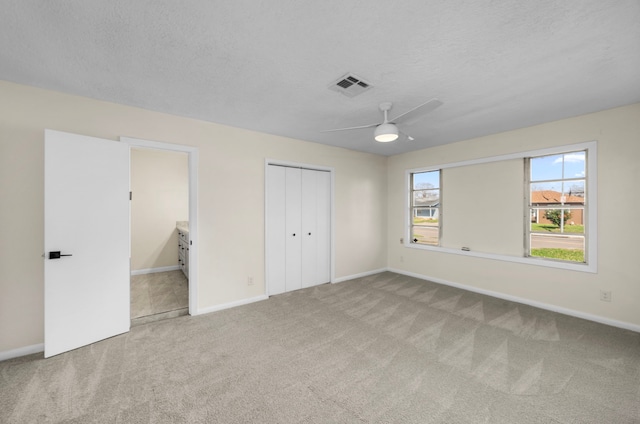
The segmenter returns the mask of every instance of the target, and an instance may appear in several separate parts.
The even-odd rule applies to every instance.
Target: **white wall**
[[[136,270],[178,266],[178,241],[175,221],[189,221],[188,170],[188,157],[186,153],[170,152],[147,149],[131,149],[131,188],[133,195],[131,206],[131,269]]]
[[[255,132],[4,82],[0,82],[0,244],[0,353],[43,343],[43,133],[46,128],[115,140],[122,136],[194,146],[199,149],[198,227],[199,231],[198,308],[203,309],[264,294],[264,174],[265,158],[326,166],[335,168],[336,259],[335,278],[341,278],[386,267],[386,157],[368,154]],[[254,286],[247,285],[248,276],[254,277]]]
[[[637,186],[640,177],[640,103],[601,112],[391,157],[388,161],[388,238],[391,242],[388,249],[388,264],[390,268],[447,282],[465,285],[477,290],[489,291],[575,312],[632,328],[640,327],[640,261],[637,254],[640,193]],[[405,247],[398,242],[404,236],[405,170],[458,162],[589,141],[598,142],[598,273],[590,273],[557,269]],[[473,209],[475,225],[452,230],[452,234],[443,237],[443,242],[451,247],[467,242],[481,244],[483,249],[493,253],[512,255],[522,247],[523,221],[523,201],[517,198],[511,207],[505,207],[498,223],[492,208],[475,207],[474,203],[481,199],[477,196],[470,196],[469,203],[459,202],[449,206],[468,209],[451,212],[459,222],[464,214]],[[505,182],[506,191],[517,196],[524,184],[520,173],[508,170],[512,167],[517,170],[518,163],[505,162],[457,169],[443,185],[443,208],[447,208],[447,188],[471,180],[469,191],[478,191],[483,183],[499,184],[496,175],[519,175],[519,181]],[[482,233],[487,228],[476,224],[485,220],[501,228],[489,234]],[[612,303],[599,301],[600,290],[612,290]],[[500,192],[493,187],[490,191],[492,197]],[[446,226],[448,212],[444,209],[443,219]]]

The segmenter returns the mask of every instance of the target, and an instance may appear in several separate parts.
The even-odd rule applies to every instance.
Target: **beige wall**
[[[393,269],[519,298],[640,327],[640,262],[637,256],[637,212],[640,208],[640,198],[637,183],[640,179],[640,103],[629,106],[433,148],[388,158],[388,239],[392,241],[388,249],[388,266]],[[398,241],[404,235],[405,171],[409,169],[452,163],[588,141],[598,141],[598,273],[587,273],[403,247]],[[477,241],[484,250],[494,253],[512,254],[522,238],[523,226],[522,202],[518,200],[501,219],[500,230],[492,232],[490,241],[482,243],[484,226],[468,226],[462,231],[454,230],[454,238],[442,238],[453,247],[468,240]],[[478,174],[481,168],[497,169],[510,163],[457,168],[449,182],[473,181],[471,188],[478,190],[478,181],[498,183],[493,176],[514,173],[504,169],[496,174]],[[496,223],[492,208],[473,208],[476,222],[485,220]],[[612,303],[599,301],[600,290],[612,290]],[[514,185],[508,182],[510,192],[516,193],[523,184],[521,177]],[[447,204],[447,184],[446,178],[443,185],[443,205]],[[444,211],[443,221],[446,226],[448,212]],[[501,246],[512,247],[500,252]]]
[[[0,352],[43,343],[43,130],[47,128],[115,140],[123,136],[196,146],[199,150],[199,305],[202,309],[264,294],[264,158],[335,167],[335,275],[336,279],[383,268],[392,268],[544,303],[640,326],[640,262],[637,258],[635,222],[640,203],[635,182],[640,180],[640,104],[387,158],[260,133],[8,83],[0,82],[0,284]],[[593,274],[405,248],[397,242],[403,235],[405,169],[455,162],[592,140],[598,140],[598,202],[599,271]],[[599,289],[613,291],[612,303],[599,301]],[[254,277],[254,286],[247,286],[248,276]],[[504,225],[515,226],[521,217]]]
[[[198,211],[199,223],[198,308],[202,309],[264,294],[264,175],[265,158],[335,167],[335,277],[340,278],[386,267],[386,157],[367,154],[204,122],[0,81],[0,220],[2,251],[0,258],[0,352],[43,343],[43,133],[46,128],[115,140],[122,136],[196,146],[199,150],[199,174]],[[254,286],[247,285],[248,276],[254,277]]]
[[[522,217],[524,189],[523,178],[523,160],[503,161],[442,169],[443,203],[442,212],[443,228],[441,240],[441,247],[459,249],[467,247],[475,251],[513,256],[522,255],[524,234],[522,220],[514,219],[505,221],[504,216]]]
[[[173,152],[145,149],[131,149],[131,188],[133,195],[131,206],[131,270],[138,270],[174,266],[178,266],[178,241],[175,221],[189,221],[188,176],[188,157],[186,153]]]

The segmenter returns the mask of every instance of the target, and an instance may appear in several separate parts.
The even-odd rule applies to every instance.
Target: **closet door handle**
[[[293,233],[294,238],[296,235],[296,233]]]
[[[311,233],[311,232],[309,232],[308,234],[310,237]]]

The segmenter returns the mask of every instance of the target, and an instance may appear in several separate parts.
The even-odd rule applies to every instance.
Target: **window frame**
[[[529,216],[529,220],[525,219],[524,224],[525,248],[524,257],[534,258],[538,259],[563,263],[583,264],[588,264],[589,260],[588,250],[589,246],[588,240],[589,236],[589,209],[590,197],[589,176],[590,172],[589,167],[589,152],[587,148],[580,150],[574,150],[546,155],[532,156],[524,158],[525,162],[524,166],[525,186],[525,214]],[[574,210],[582,210],[582,219],[585,231],[581,234],[584,239],[584,262],[571,261],[531,255],[531,235],[536,233],[531,230],[531,212],[534,208],[532,204],[531,193],[532,185],[537,183],[558,182],[564,183],[579,180],[584,180],[584,202],[582,208],[548,208],[546,209]],[[585,157],[585,161],[584,168],[585,176],[581,178],[565,178],[564,176],[551,180],[531,180],[532,171],[531,162],[534,159],[551,156],[566,155],[573,153],[584,153]],[[536,207],[536,216],[539,217],[541,209]]]
[[[409,225],[408,242],[414,245],[439,247],[441,242],[443,217],[442,212],[442,169],[429,169],[431,170],[419,171],[414,171],[409,174],[409,214],[408,221]],[[427,207],[421,207],[424,209],[428,209],[432,212],[434,209],[438,209],[438,237],[437,244],[424,244],[416,242],[413,242],[413,230],[414,225],[413,221],[414,217],[414,209],[417,209],[414,205],[414,192],[422,189],[416,190],[414,187],[414,174],[427,173],[428,172],[438,172],[438,188],[423,189],[425,190],[439,190],[438,206],[436,207],[431,206]]]
[[[592,273],[597,273],[597,202],[597,140],[579,143],[492,156],[484,158],[435,165],[409,169],[405,169],[404,188],[404,228],[402,242],[403,246],[407,248],[473,257],[553,268]],[[585,263],[578,262],[556,261],[538,257],[525,256],[526,250],[526,236],[523,231],[522,256],[514,256],[474,251],[467,251],[439,246],[425,245],[410,242],[410,233],[411,195],[410,186],[412,173],[440,170],[442,183],[442,174],[447,168],[451,168],[539,156],[543,156],[585,150],[587,154],[585,167],[586,173],[585,184],[589,189],[588,207],[585,203],[585,219],[587,223],[585,230]],[[523,213],[522,218],[525,224],[529,218],[528,196],[525,191],[522,199]],[[445,205],[441,205],[440,214],[446,214]],[[446,229],[440,223],[440,238]],[[529,179],[523,172],[522,179],[523,183]]]

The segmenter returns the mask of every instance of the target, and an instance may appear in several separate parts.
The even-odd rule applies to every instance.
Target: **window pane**
[[[438,206],[439,202],[439,198],[440,192],[439,190],[418,190],[413,192],[413,205],[417,207],[420,206]]]
[[[554,193],[558,193],[558,197],[562,192],[564,188],[563,183],[565,182],[560,180],[561,181],[551,181],[543,183],[531,183],[531,193],[538,192],[542,194],[545,198],[554,195]],[[557,200],[558,203],[560,203],[560,197]],[[543,192],[554,192],[550,193],[542,193]]]
[[[531,249],[531,256],[568,261],[579,262],[585,262],[584,256],[585,246],[585,237],[582,235],[550,235],[531,233],[530,237]]]
[[[430,171],[426,172],[417,173],[413,174],[413,189],[416,190],[421,189],[438,188],[440,187],[439,180],[440,175],[439,171]]]
[[[552,155],[550,156],[531,158],[530,162],[531,174],[531,181],[563,179],[562,167],[563,159],[563,155]]]
[[[586,155],[584,151],[576,152],[532,158],[530,162],[531,166],[531,182],[549,180],[579,178],[585,176],[585,163]]]
[[[413,226],[411,234],[412,242],[418,244],[432,245],[437,246],[439,243],[439,228],[437,224],[427,225]]]
[[[438,208],[414,208],[413,221],[414,224],[421,224],[426,222],[431,223],[435,222],[438,218]]]
[[[585,159],[586,157],[585,152],[576,152],[563,155],[564,161],[564,173],[563,178],[567,179],[585,177]]]
[[[578,180],[574,181],[558,181],[531,183],[530,199],[531,205],[542,205],[553,204],[557,205],[564,204],[577,204],[584,205],[585,193],[585,184],[584,180]]]
[[[531,219],[529,228],[532,233],[536,233],[548,235],[558,234],[577,235],[584,235],[584,209],[580,208],[566,208],[550,209],[539,208],[530,210]]]
[[[585,194],[585,180],[576,180],[574,181],[566,181],[564,185],[565,203],[577,203],[584,204]]]

